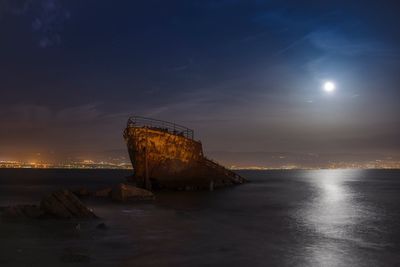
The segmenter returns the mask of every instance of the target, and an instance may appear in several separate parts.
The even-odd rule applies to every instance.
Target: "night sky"
[[[395,1],[289,1],[231,0],[161,1],[40,0],[30,1],[0,0],[0,160],[63,160],[71,158],[103,158],[127,156],[122,133],[129,115],[139,115],[172,121],[194,128],[196,137],[202,141],[206,153],[225,164],[262,165],[285,163],[302,163],[312,157],[315,162],[334,160],[369,160],[400,157],[400,91],[400,4]],[[336,84],[336,92],[326,94],[321,87],[328,79]]]

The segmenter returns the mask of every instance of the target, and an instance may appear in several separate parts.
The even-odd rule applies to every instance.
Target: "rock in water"
[[[97,218],[97,216],[91,211],[80,201],[78,197],[71,192],[67,190],[60,190],[62,191],[57,191],[42,199],[40,205],[40,209],[48,215],[53,217],[66,219],[71,218]]]
[[[71,191],[77,196],[80,197],[87,197],[91,195],[91,194],[90,190],[86,189],[88,188],[82,187],[74,190]]]
[[[111,195],[113,200],[122,201],[131,200],[154,200],[155,198],[154,194],[150,191],[144,189],[129,185],[121,183],[114,188],[112,189],[112,193]]]
[[[3,209],[3,216],[7,218],[11,218],[20,219],[20,218],[25,219],[35,219],[40,217],[45,213],[36,205],[16,205],[14,206],[10,206]]]
[[[101,223],[97,225],[96,228],[102,230],[107,230],[108,228],[108,227],[105,223]]]
[[[106,189],[102,189],[95,192],[94,195],[96,197],[109,197],[111,195],[112,189],[113,188],[104,188]]]
[[[82,251],[81,249],[73,248],[67,248],[66,250],[65,248],[65,253],[60,258],[62,262],[73,263],[88,263],[91,261],[91,257],[88,255],[86,250]]]

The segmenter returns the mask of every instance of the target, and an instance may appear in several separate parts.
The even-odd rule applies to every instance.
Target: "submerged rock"
[[[36,205],[14,205],[16,206],[11,206],[3,208],[2,212],[3,212],[2,216],[6,218],[25,219],[32,219],[39,218],[44,215],[44,212]]]
[[[111,196],[112,188],[110,187],[111,188],[107,188],[96,191],[94,194],[95,197],[107,197]]]
[[[91,261],[91,257],[89,256],[87,251],[76,248],[67,248],[66,250],[65,248],[65,252],[60,258],[60,259],[62,262],[73,263],[88,263]]]
[[[154,194],[150,191],[144,189],[129,185],[121,183],[112,189],[112,191],[111,195],[113,200],[121,201],[132,200],[154,200],[155,198]]]
[[[105,223],[101,223],[97,225],[96,228],[100,230],[107,230],[109,228]]]
[[[88,189],[84,187],[79,188],[71,191],[77,196],[80,197],[86,197],[91,195],[91,191]]]
[[[60,190],[62,191],[57,191],[42,199],[40,205],[40,209],[47,215],[57,218],[67,219],[72,218],[97,218],[97,216],[82,203],[77,196],[76,196],[71,192],[67,190]]]
[[[60,257],[61,261],[69,263],[89,263],[91,260],[90,256],[80,253],[68,253],[70,254],[65,254]]]

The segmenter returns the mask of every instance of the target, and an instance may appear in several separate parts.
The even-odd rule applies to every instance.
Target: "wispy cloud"
[[[293,9],[279,8],[269,10],[258,13],[252,18],[254,22],[265,27],[269,31],[277,32],[284,36],[286,34],[289,41],[287,45],[278,51],[278,55],[297,48],[304,44],[323,52],[339,54],[346,56],[350,56],[368,54],[388,55],[392,56],[396,53],[393,48],[387,47],[382,40],[369,34],[363,35],[366,24],[355,18],[350,18],[341,12],[332,10],[323,12],[318,16],[310,16],[305,12],[298,12]],[[290,41],[293,36],[297,36],[296,37]]]
[[[311,27],[319,21],[325,16],[329,15],[331,14],[327,14],[315,17],[315,16],[310,17],[302,13],[298,13],[292,10],[285,8],[275,8],[255,14],[252,18],[253,22],[264,26],[272,29],[276,31],[281,32],[296,30],[303,30],[307,31]]]
[[[360,38],[349,36],[345,33],[338,32],[333,30],[317,30],[309,34],[308,34],[306,39],[316,48],[326,52],[352,56],[350,55],[377,54],[383,54],[391,52],[389,48],[380,41],[369,38]]]
[[[95,123],[108,121],[122,118],[126,119],[129,114],[124,112],[120,113],[107,112],[103,110],[102,105],[98,103],[88,103],[86,104],[56,109],[48,106],[33,104],[24,104],[9,106],[2,106],[0,109],[0,120],[4,123],[2,129],[22,129],[39,128],[53,126],[58,126],[69,127],[79,125],[87,125]]]
[[[32,3],[32,0],[0,0],[0,18],[1,16],[1,15],[7,13],[11,13],[17,15],[22,15],[26,13],[30,7]]]
[[[42,0],[40,5],[41,5],[40,11],[34,19],[32,23],[32,27],[33,31],[38,33],[39,37],[39,47],[45,48],[51,46],[60,44],[61,40],[61,36],[60,33],[62,29],[64,22],[70,18],[70,12],[63,7],[59,0]]]
[[[204,1],[206,2],[206,6],[210,8],[223,8],[229,6],[235,5],[241,2],[240,0],[213,0],[209,1]]]
[[[80,105],[61,108],[55,108],[50,106],[34,104],[6,105],[0,106],[0,120],[3,124],[0,128],[0,156],[8,156],[18,154],[23,157],[27,156],[28,152],[41,152],[58,151],[58,156],[64,156],[73,151],[78,155],[83,155],[91,151],[97,151],[107,149],[116,149],[123,148],[122,130],[129,115],[121,111],[115,112],[107,110],[105,106],[95,103],[88,103]],[[54,159],[55,154],[52,154],[50,159]]]
[[[35,1],[29,0],[22,0],[18,1],[10,0],[0,0],[0,19],[2,14],[11,14],[17,16],[25,16],[29,18],[31,22],[31,29],[37,41],[38,47],[45,48],[52,46],[59,45],[62,39],[61,34],[64,23],[71,17],[70,13],[59,0],[39,0]]]

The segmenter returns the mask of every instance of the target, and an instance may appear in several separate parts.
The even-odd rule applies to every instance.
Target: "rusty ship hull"
[[[193,131],[187,128],[173,123],[140,117],[131,117],[124,132],[124,136],[128,149],[134,172],[134,178],[136,182],[144,187],[149,188],[192,189],[192,190],[214,188],[243,183],[247,181],[243,177],[204,156],[201,142],[194,140],[194,136]]]

